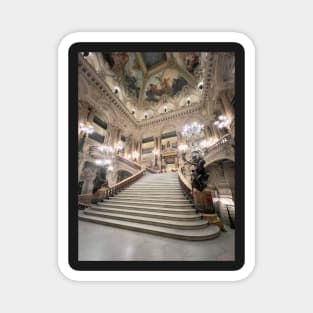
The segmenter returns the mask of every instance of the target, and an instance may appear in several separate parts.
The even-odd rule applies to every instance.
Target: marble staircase
[[[207,220],[202,219],[200,214],[197,214],[191,203],[185,198],[180,186],[177,173],[164,173],[162,174],[147,174],[138,181],[116,195],[89,207],[79,213],[79,219],[85,221],[147,233],[180,239],[191,240],[205,240],[213,238],[219,235],[220,229],[215,225],[209,225]]]

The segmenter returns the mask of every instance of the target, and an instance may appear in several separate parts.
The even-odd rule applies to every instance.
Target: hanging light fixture
[[[186,137],[191,137],[191,136],[199,134],[204,128],[204,126],[203,125],[196,122],[193,123],[188,125],[183,126],[182,135]]]
[[[107,153],[105,154],[111,153],[113,152],[113,148],[110,146],[106,145],[102,145],[97,148],[103,153]]]
[[[112,160],[108,159],[96,159],[95,162],[96,165],[103,166],[111,166],[112,164]]]
[[[120,141],[116,144],[115,149],[117,151],[121,151],[122,150],[124,146],[122,141]]]
[[[230,124],[230,122],[224,115],[220,115],[214,123],[214,125],[215,125],[220,129],[228,127]]]
[[[182,145],[179,145],[178,149],[183,152],[187,152],[186,151],[188,148],[189,147],[185,144],[180,144]]]
[[[80,122],[79,125],[80,131],[82,131],[86,133],[86,134],[90,134],[94,132],[94,128],[92,124],[91,126],[91,123],[87,121],[88,122]]]

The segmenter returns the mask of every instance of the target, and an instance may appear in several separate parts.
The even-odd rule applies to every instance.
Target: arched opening
[[[177,146],[178,144],[176,128],[173,126],[169,126],[162,129],[160,140],[160,153],[161,167],[162,171],[166,172],[177,171],[178,167],[178,161]]]
[[[117,175],[117,183],[131,176],[133,175],[129,172],[125,170],[118,170]]]
[[[206,167],[209,177],[208,185],[212,190],[212,194],[214,206],[217,213],[226,225],[233,227],[235,223],[235,162],[231,160],[227,159],[222,159],[212,163]]]

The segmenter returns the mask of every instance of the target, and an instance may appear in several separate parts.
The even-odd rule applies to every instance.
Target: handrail
[[[154,174],[160,173],[160,170],[155,170],[151,168],[147,167],[146,166],[146,170]]]
[[[136,169],[142,170],[143,168],[140,164],[136,162],[123,157],[119,155],[116,156],[116,157],[119,161],[123,162],[132,167]]]
[[[217,153],[222,152],[228,153],[229,156],[233,155],[231,154],[232,150],[231,140],[232,142],[231,136],[229,133],[221,138],[211,146],[206,149],[206,151],[204,151],[204,157],[206,161],[206,162],[208,166],[208,160],[209,162],[211,157],[212,159]]]
[[[142,174],[145,172],[144,168],[137,173],[121,181],[109,188],[110,189],[112,189],[114,195],[117,192],[115,191],[119,192],[120,190],[121,189],[133,182],[144,175]]]
[[[231,138],[231,136],[232,135],[228,134],[226,135],[221,138],[211,146],[209,147],[208,148],[208,152],[214,151],[215,149],[225,145],[225,144],[230,142]]]
[[[106,187],[100,188],[95,194],[91,194],[93,193],[79,195],[79,206],[82,207],[86,207],[88,203],[92,203],[100,201],[104,199],[108,199],[108,198],[113,196],[119,192],[123,189],[127,187],[131,184],[136,181],[144,175],[145,169],[141,169],[139,172],[117,183],[111,187]]]
[[[228,134],[226,135],[221,138],[211,146],[208,148],[208,152],[210,152],[221,146],[222,146],[230,141],[231,137],[231,136],[232,135]]]
[[[183,174],[182,171],[182,167],[179,167],[178,174],[179,180],[182,188],[187,196],[192,200],[193,200],[192,187],[191,183],[189,182]]]

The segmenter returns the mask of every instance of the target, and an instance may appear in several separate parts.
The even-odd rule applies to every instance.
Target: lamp
[[[90,134],[94,132],[94,128],[93,126],[90,122],[86,121],[87,122],[80,122],[79,127],[81,131],[87,134]]]
[[[137,159],[139,155],[140,154],[136,151],[134,151],[132,157],[133,155],[133,159]]]
[[[103,166],[110,165],[112,164],[112,160],[108,159],[96,159],[95,162],[96,165]]]
[[[187,152],[186,151],[188,147],[186,144],[183,144],[179,145],[178,149],[183,152]]]
[[[102,145],[97,148],[103,153],[108,153],[106,154],[111,153],[113,152],[113,148],[110,146],[106,145]]]
[[[218,118],[214,123],[214,125],[218,127],[219,129],[226,128],[230,125],[230,121],[223,115],[219,115],[221,116],[218,116]]]
[[[123,147],[123,143],[124,142],[120,141],[116,144],[115,149],[117,152],[118,152],[122,150],[124,146]]]
[[[188,125],[183,126],[182,135],[185,137],[191,137],[195,135],[200,134],[204,127],[203,125],[196,122],[193,123]]]

